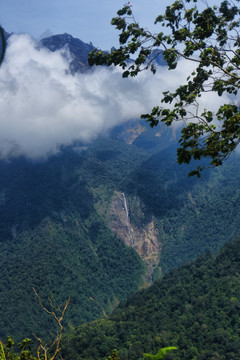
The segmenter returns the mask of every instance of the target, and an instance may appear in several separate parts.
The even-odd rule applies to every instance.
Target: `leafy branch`
[[[175,70],[180,58],[196,64],[196,70],[188,75],[185,84],[181,85],[172,92],[167,90],[162,93],[161,106],[155,106],[150,114],[143,114],[142,117],[148,121],[151,127],[158,125],[160,121],[169,126],[175,121],[185,121],[185,126],[182,131],[179,141],[180,146],[177,152],[177,160],[180,164],[209,157],[211,167],[220,166],[223,161],[229,157],[239,144],[240,132],[240,120],[238,98],[240,83],[240,23],[239,19],[240,11],[238,4],[239,0],[223,1],[219,4],[210,6],[205,2],[201,2],[206,5],[201,12],[196,4],[198,0],[178,0],[167,6],[165,12],[156,17],[155,24],[161,27],[162,31],[154,34],[137,23],[133,14],[131,6],[127,4],[117,12],[117,17],[112,18],[112,23],[120,32],[119,39],[120,47],[108,53],[95,49],[89,55],[89,65],[120,65],[123,70],[123,77],[133,77],[138,75],[141,71],[149,69],[154,75],[157,70],[155,59],[159,54],[163,56],[168,66],[168,70]],[[216,112],[211,109],[205,109],[199,115],[199,98],[205,93],[213,92],[220,96],[226,94],[230,95],[232,100],[228,103],[222,104]],[[196,170],[189,174],[200,176],[200,172],[203,168],[199,166]],[[130,59],[135,55],[135,60]],[[195,107],[196,112],[192,113]]]

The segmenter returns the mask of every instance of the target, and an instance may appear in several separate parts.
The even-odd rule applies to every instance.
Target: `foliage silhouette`
[[[177,159],[180,164],[189,162],[193,159],[210,158],[210,166],[214,167],[222,164],[236,148],[240,141],[240,116],[238,104],[236,100],[240,85],[240,51],[239,16],[240,10],[237,5],[239,0],[229,2],[225,0],[218,4],[211,6],[204,2],[205,8],[201,11],[196,0],[178,0],[166,8],[165,12],[157,17],[154,23],[161,26],[160,32],[155,34],[140,26],[134,17],[130,3],[125,4],[123,8],[118,11],[117,16],[112,19],[112,24],[121,32],[119,36],[120,47],[108,53],[94,49],[89,56],[89,65],[120,65],[124,71],[122,77],[136,76],[145,69],[150,69],[154,75],[157,69],[155,61],[159,56],[163,56],[170,70],[176,69],[179,60],[183,59],[196,64],[196,70],[189,73],[185,84],[178,86],[175,91],[171,92],[167,90],[163,92],[162,102],[165,106],[155,106],[150,114],[145,114],[141,116],[149,122],[151,127],[156,126],[160,121],[169,126],[175,121],[185,121],[179,142],[180,146],[177,151]],[[232,101],[221,105],[216,113],[209,109],[200,109],[199,100],[202,94],[212,92],[221,96],[225,94],[232,96]],[[194,170],[188,174],[199,176],[204,166],[200,165]],[[136,56],[135,60],[130,60],[132,55]]]

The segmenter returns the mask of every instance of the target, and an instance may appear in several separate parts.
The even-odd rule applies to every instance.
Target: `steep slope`
[[[70,58],[70,69],[73,74],[77,72],[86,72],[90,68],[88,64],[88,55],[95,47],[91,44],[84,43],[84,42],[77,38],[72,37],[70,34],[64,33],[66,34],[61,34],[48,37],[42,39],[40,45],[48,49],[53,52],[57,50],[65,49],[69,51]]]
[[[138,136],[134,138],[131,144],[147,151],[149,155],[124,181],[122,185],[122,191],[126,194],[129,210],[130,225],[142,228],[154,218],[154,224],[160,244],[160,272],[166,272],[181,265],[206,251],[216,252],[225,242],[230,240],[239,235],[240,207],[239,188],[240,184],[239,169],[239,157],[237,153],[220,168],[203,171],[201,179],[188,178],[187,173],[197,165],[179,166],[176,162],[176,155],[178,132],[159,126],[154,129],[149,129],[145,124],[141,123],[142,130],[138,132]],[[118,129],[118,136],[124,141],[129,142],[129,138],[123,136],[132,132],[123,127]],[[139,206],[135,206],[137,202]]]
[[[204,173],[201,179],[188,179],[187,174],[192,168],[176,164],[176,149],[179,129],[166,128],[161,125],[152,130],[142,121],[133,121],[112,129],[111,134],[99,138],[86,148],[79,144],[63,149],[61,153],[43,162],[34,163],[22,158],[0,163],[0,237],[1,249],[0,266],[1,270],[0,287],[0,337],[11,335],[18,338],[31,335],[33,331],[44,336],[53,326],[38,310],[32,290],[33,285],[37,289],[44,301],[53,291],[56,295],[56,303],[62,303],[71,294],[72,299],[67,318],[68,324],[77,325],[84,321],[89,321],[110,313],[119,301],[123,301],[142,286],[146,286],[164,273],[183,264],[208,250],[215,252],[227,241],[239,234],[240,208],[240,180],[238,155],[220,169]],[[87,57],[93,46],[66,34],[43,39],[40,46],[44,46],[53,51],[64,49],[71,58],[70,68],[72,73],[88,70]]]
[[[161,266],[163,273],[175,268],[209,250],[215,252],[227,241],[231,240],[239,234],[240,200],[239,188],[240,184],[239,165],[239,157],[237,153],[220,168],[207,170],[202,174],[201,179],[193,178],[188,178],[187,173],[199,164],[183,165],[179,166],[176,162],[176,150],[178,145],[175,139],[175,134],[161,126],[154,129],[146,129],[132,144],[146,150],[151,155],[139,166],[133,170],[122,186],[128,198],[130,219],[137,224],[142,221],[141,216],[135,216],[136,211],[130,199],[140,199],[142,212],[149,223],[154,215],[155,221],[155,226],[158,232],[161,245]]]
[[[2,176],[0,181],[1,205],[0,229],[1,249],[0,266],[1,270],[0,299],[1,319],[0,338],[10,335],[20,339],[22,335],[30,337],[33,331],[42,335],[48,334],[52,325],[46,317],[40,315],[41,311],[38,306],[31,287],[35,287],[45,302],[53,291],[57,303],[63,303],[66,297],[71,296],[71,308],[67,316],[68,322],[76,324],[94,319],[112,310],[115,305],[138,289],[142,282],[144,266],[134,250],[128,247],[107,228],[102,219],[95,210],[94,189],[102,184],[109,185],[104,190],[105,195],[111,197],[113,178],[104,164],[85,152],[79,153],[66,149],[61,155],[53,157],[46,162],[40,163],[33,163],[23,159],[14,160],[9,163],[0,162]],[[126,156],[126,150],[122,150],[122,157]]]
[[[21,339],[23,335],[32,337],[33,332],[48,339],[50,332],[54,330],[53,322],[44,315],[38,305],[32,289],[36,288],[46,305],[53,291],[56,304],[63,304],[67,297],[71,295],[71,305],[65,319],[70,323],[77,324],[98,318],[109,312],[119,301],[138,289],[142,268],[141,263],[133,251],[127,248],[100,223],[96,220],[88,230],[84,229],[78,214],[68,214],[61,220],[44,219],[34,231],[26,231],[19,237],[17,242],[4,244],[1,248],[1,268],[1,300],[0,304],[1,316],[0,337],[4,338],[8,334],[17,339]]]
[[[114,234],[115,232],[119,238],[123,240],[125,244],[135,250],[143,260],[147,267],[146,280],[149,285],[154,281],[154,275],[159,276],[159,270],[161,273],[161,268],[159,268],[159,257],[161,249],[161,245],[159,241],[159,234],[155,224],[155,220],[153,217],[149,222],[144,222],[145,215],[141,212],[140,201],[136,199],[131,203],[135,205],[135,207],[132,211],[138,218],[138,225],[130,222],[129,207],[125,194],[117,191],[113,195],[110,207],[108,224]],[[139,224],[141,219],[143,220],[142,224]]]
[[[112,135],[100,138],[84,150],[79,143],[44,162],[34,163],[22,158],[0,163],[0,233],[1,249],[0,266],[2,270],[0,280],[1,338],[8,334],[15,337],[30,336],[33,331],[46,335],[52,325],[47,318],[41,316],[32,291],[34,285],[44,300],[54,292],[56,296],[56,302],[62,303],[71,294],[72,300],[67,317],[68,323],[75,325],[101,317],[105,313],[109,314],[119,301],[123,301],[142,286],[150,283],[162,274],[209,250],[214,252],[239,232],[239,194],[238,157],[234,158],[221,169],[207,173],[200,179],[187,179],[188,168],[178,166],[175,161],[176,142],[173,132],[162,128],[152,130],[140,122],[135,128],[130,125],[113,130]],[[9,306],[9,298],[15,299]]]
[[[171,272],[160,281],[155,282],[151,287],[136,294],[125,303],[120,305],[107,320],[99,320],[89,324],[85,324],[69,333],[65,339],[63,354],[63,359],[101,359],[110,353],[112,349],[117,348],[121,359],[136,359],[141,358],[143,352],[157,352],[159,348],[170,346],[177,346],[179,350],[168,355],[167,359],[178,359],[191,360],[195,359],[240,360],[240,344],[239,335],[240,321],[239,314],[240,304],[239,300],[240,284],[240,240],[238,239],[224,248],[217,256],[205,256],[198,259],[193,263]]]
[[[51,327],[47,319],[38,322],[39,313],[34,310],[37,306],[31,287],[35,286],[45,300],[52,292],[56,293],[56,301],[62,303],[69,294],[73,296],[67,320],[75,325],[89,321],[110,312],[119,301],[123,301],[145,283],[150,283],[162,274],[208,250],[215,251],[239,232],[239,193],[238,158],[234,158],[221,169],[204,174],[202,179],[188,179],[186,173],[188,168],[178,166],[175,161],[175,141],[173,132],[159,128],[152,131],[140,123],[139,135],[129,142],[123,135],[127,128],[115,129],[112,135],[100,138],[84,150],[77,144],[45,162],[35,163],[22,159],[0,164],[1,175],[0,182],[0,231],[1,251],[0,266],[2,270],[0,306],[2,323],[0,337],[9,334],[20,338],[22,334],[31,336],[34,325],[46,334]],[[10,297],[16,300],[9,306]]]

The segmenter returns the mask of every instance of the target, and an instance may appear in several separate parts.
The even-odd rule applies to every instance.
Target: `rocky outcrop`
[[[90,68],[88,64],[88,55],[95,47],[91,43],[89,44],[85,43],[79,39],[73,37],[66,33],[65,34],[61,34],[48,37],[42,39],[40,45],[48,49],[53,52],[62,49],[67,48],[69,51],[71,57],[70,66],[71,73],[75,74],[77,72],[86,72]]]
[[[145,131],[143,126],[137,121],[130,121],[121,126],[121,128],[118,132],[116,137],[121,140],[130,145]]]
[[[126,134],[126,140],[125,138],[126,143],[131,144],[144,132],[144,129],[140,124],[136,123],[136,124],[133,128],[127,129]]]
[[[125,243],[128,246],[132,247],[141,257],[145,263],[147,267],[147,272],[146,279],[149,284],[153,282],[153,272],[155,268],[159,268],[159,258],[161,250],[161,247],[158,236],[158,231],[155,226],[154,219],[152,219],[146,224],[139,226],[131,223],[131,208],[126,197],[124,193],[119,192],[115,192],[110,206],[109,225],[112,231],[116,233]]]

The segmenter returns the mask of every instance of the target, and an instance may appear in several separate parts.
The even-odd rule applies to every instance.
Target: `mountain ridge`
[[[72,74],[79,72],[83,73],[90,69],[90,67],[88,64],[88,55],[91,51],[95,49],[95,48],[92,44],[88,44],[84,42],[78,38],[75,38],[67,33],[59,34],[44,38],[40,42],[40,46],[44,47],[53,52],[62,49],[68,49],[69,53],[71,57],[70,66],[70,70]]]
[[[52,325],[35,310],[34,294],[30,295],[33,285],[46,302],[52,291],[56,293],[56,301],[62,303],[69,294],[73,298],[67,317],[67,322],[75,325],[102,317],[104,313],[109,315],[118,302],[123,301],[146,284],[147,264],[154,281],[163,273],[167,273],[207,251],[216,252],[224,243],[239,234],[240,208],[240,179],[237,155],[221,168],[203,174],[200,180],[187,178],[189,167],[176,164],[176,155],[178,131],[160,124],[157,128],[151,129],[143,122],[136,119],[135,124],[131,122],[121,125],[82,148],[82,144],[77,142],[69,147],[62,147],[59,153],[42,162],[30,161],[24,157],[0,162],[0,232],[1,252],[0,265],[2,270],[0,305],[1,312],[0,337],[11,335],[20,340],[22,335],[31,337],[32,330],[45,337]],[[72,57],[70,65],[71,71],[88,71],[87,52],[94,47],[66,33],[43,39],[41,44],[51,51],[67,48]],[[113,216],[118,217],[118,226],[113,226]],[[136,236],[140,239],[137,248],[134,244]],[[116,197],[120,200],[114,209]],[[155,256],[151,259],[147,258],[150,253]],[[128,211],[128,222],[124,224]],[[128,238],[131,233],[133,242]],[[145,254],[147,262],[143,262]]]

